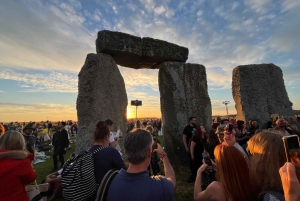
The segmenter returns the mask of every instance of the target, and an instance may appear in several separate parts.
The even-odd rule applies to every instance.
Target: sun
[[[130,110],[127,109],[127,119],[132,118],[132,114]]]

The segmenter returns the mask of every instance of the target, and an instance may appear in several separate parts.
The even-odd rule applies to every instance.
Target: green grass
[[[45,154],[51,157],[45,161],[46,162],[36,164],[35,163],[34,168],[37,174],[37,179],[36,179],[38,184],[40,184],[44,179],[45,181],[46,176],[50,174],[52,169],[53,169],[53,160],[52,156],[53,152],[51,151],[46,151]],[[64,156],[65,161],[70,158],[70,156],[74,151],[75,153],[75,144],[70,144],[72,148],[69,151],[68,149],[66,153]],[[56,131],[51,131],[51,135],[52,137],[55,132]],[[73,140],[77,138],[76,137],[72,137],[69,139]],[[38,133],[38,138],[41,134],[42,133]],[[58,160],[58,164],[60,167],[60,164]]]
[[[177,184],[177,187],[175,191],[175,200],[178,201],[183,201],[194,200],[193,197],[193,193],[194,183],[187,183],[186,181],[187,179],[190,175],[190,171],[188,166],[184,167],[185,166],[173,166],[175,172]],[[158,136],[158,139],[161,144],[162,147],[164,147],[163,138],[163,136]],[[163,170],[163,165],[161,162],[161,170]]]
[[[184,201],[193,200],[193,193],[194,183],[187,183],[186,181],[190,174],[189,173],[189,169],[187,165],[186,167],[180,166],[173,166],[173,167],[175,171],[177,183],[177,187],[175,191],[175,200],[178,201]],[[45,180],[46,176],[50,174],[51,173],[50,171],[53,167],[53,165],[52,152],[46,154],[50,156],[50,159],[48,159],[43,163],[39,163],[34,165],[34,168],[37,174],[37,182],[40,183],[44,180]],[[75,145],[77,144],[71,144],[72,149],[68,150],[66,154],[64,156],[66,161],[75,150]],[[158,136],[158,139],[161,143],[162,148],[163,146],[163,138],[162,136]],[[62,201],[65,199],[55,199],[55,201]],[[161,170],[163,170],[163,165],[161,162]],[[72,140],[76,137],[71,137]],[[127,162],[124,163],[127,165]]]
[[[35,163],[34,168],[37,174],[37,179],[36,179],[38,183],[41,183],[44,179],[45,181],[46,176],[50,174],[52,169],[53,169],[53,161],[52,156],[53,152],[47,153],[46,151],[46,155],[48,155],[51,157],[45,161],[46,162],[36,164]],[[75,144],[71,144],[71,147],[73,147],[69,150],[67,152],[64,156],[65,161],[70,158],[70,155],[75,152]],[[60,162],[58,160],[58,166],[60,166]]]

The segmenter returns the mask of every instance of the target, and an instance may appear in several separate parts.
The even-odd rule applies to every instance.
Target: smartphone
[[[282,138],[284,145],[286,157],[287,162],[291,162],[295,164],[300,164],[300,154],[299,137],[296,135],[292,135],[288,136],[285,136]]]
[[[232,132],[233,128],[233,124],[229,124],[228,131]]]
[[[157,149],[158,148],[157,143],[157,139],[154,135],[153,139],[152,150]]]
[[[210,157],[204,153],[202,153],[203,158],[205,162],[207,165],[212,167],[212,163]]]
[[[300,154],[299,137],[296,135],[291,135],[289,136],[285,136],[282,138],[283,140],[286,156],[286,158],[287,162],[291,162],[294,164],[296,171],[297,178],[300,179]]]

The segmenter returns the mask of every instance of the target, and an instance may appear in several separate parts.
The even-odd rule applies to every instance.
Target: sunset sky
[[[232,69],[239,65],[267,63],[273,63],[282,69],[286,87],[290,100],[294,104],[293,109],[300,109],[300,11],[300,0],[284,0],[280,1],[264,0],[225,1],[219,0],[102,0],[0,0],[0,121],[27,121],[32,120],[39,121],[48,119],[53,121],[70,119],[77,120],[76,107],[78,75],[88,53],[96,53],[95,42],[98,31],[103,30],[119,31],[142,37],[149,37],[168,41],[189,48],[189,54],[188,63],[197,63],[205,66],[208,80],[208,91],[212,103],[213,115],[226,115],[225,106],[221,104],[223,100],[229,100],[229,114],[236,114],[231,89]],[[136,70],[118,66],[125,80],[128,101],[138,99],[143,101],[143,106],[138,108],[138,117],[160,117],[160,98],[158,86],[158,70]],[[127,110],[129,117],[135,117],[135,107],[129,106]]]

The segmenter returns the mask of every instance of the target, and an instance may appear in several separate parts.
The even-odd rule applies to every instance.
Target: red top
[[[10,150],[0,150],[0,201],[28,201],[27,195],[25,191],[25,185],[26,185],[32,182],[36,179],[36,173],[32,167],[31,162],[32,158],[33,158],[32,154],[28,154],[27,158],[19,159],[13,159],[14,155],[10,154]]]

